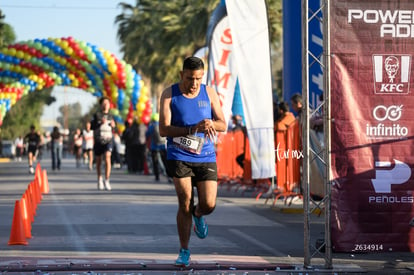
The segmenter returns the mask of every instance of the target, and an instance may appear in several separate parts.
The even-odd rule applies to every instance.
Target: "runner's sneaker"
[[[99,177],[98,180],[98,190],[104,190],[104,183],[102,177]]]
[[[194,222],[194,231],[196,234],[200,239],[204,239],[208,234],[208,225],[207,225],[203,216],[199,217],[199,218],[194,215],[193,214]]]
[[[188,267],[190,264],[190,250],[181,248],[177,259],[175,262],[176,267],[177,266],[181,266]]]
[[[29,168],[29,172],[30,174],[34,174],[34,169],[31,165]]]
[[[109,179],[107,179],[104,181],[105,189],[109,191],[111,190],[111,187]]]

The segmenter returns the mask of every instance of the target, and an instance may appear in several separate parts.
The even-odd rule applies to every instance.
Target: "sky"
[[[121,59],[122,57],[116,35],[117,31],[117,27],[114,22],[117,15],[121,14],[122,10],[117,6],[121,2],[135,4],[135,0],[29,0],[1,0],[0,8],[6,17],[4,21],[12,26],[16,35],[16,41],[22,41],[38,39],[57,38],[67,37],[71,36],[75,39],[88,42],[101,48],[105,49],[114,54],[117,58]],[[57,101],[44,109],[42,120],[54,120],[56,116],[60,116],[59,107],[65,103],[70,104],[76,102],[81,102],[83,113],[86,113],[92,105],[96,102],[97,98],[86,92],[71,88],[55,87],[52,94],[56,97]]]

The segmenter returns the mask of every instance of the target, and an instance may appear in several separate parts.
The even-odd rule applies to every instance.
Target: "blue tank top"
[[[212,119],[212,113],[210,100],[205,85],[201,84],[199,94],[194,98],[187,98],[181,94],[178,83],[172,86],[172,95],[170,109],[171,107],[171,125],[181,127],[188,127],[196,125],[199,122],[204,119]],[[167,139],[167,159],[172,160],[177,160],[189,162],[216,162],[216,159],[214,143],[205,137],[201,153],[200,154],[192,153],[182,149],[173,143],[173,138],[169,137]],[[196,135],[204,138],[204,133],[197,133]]]

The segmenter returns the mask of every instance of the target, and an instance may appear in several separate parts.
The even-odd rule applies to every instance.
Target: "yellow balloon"
[[[64,50],[68,48],[68,42],[66,41],[62,41],[61,44],[61,46]]]
[[[141,91],[141,96],[144,95],[148,95],[148,88],[146,86],[142,86]]]
[[[112,91],[112,100],[113,102],[117,102],[118,95],[118,91]]]
[[[124,132],[125,128],[125,125],[123,124],[118,124],[118,128],[121,133]]]
[[[143,102],[139,102],[137,106],[137,110],[141,112],[145,109],[145,103]]]
[[[145,102],[147,102],[149,98],[148,97],[148,96],[144,94],[145,95],[141,95],[139,99],[139,102],[143,102],[145,105]]]
[[[17,51],[16,53],[16,57],[20,59],[22,59],[24,56],[24,52],[20,51]]]
[[[117,71],[117,66],[114,64],[109,65],[108,63],[108,68],[111,73],[116,73]]]
[[[69,55],[72,55],[73,53],[73,49],[69,47],[65,49],[65,53]]]

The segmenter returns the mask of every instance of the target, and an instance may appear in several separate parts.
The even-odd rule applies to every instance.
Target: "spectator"
[[[245,151],[246,151],[247,139],[248,138],[247,134],[247,130],[243,123],[243,119],[240,114],[236,114],[232,116],[232,118],[233,126],[232,131],[242,131],[243,133],[243,152],[236,157],[236,161],[239,166],[243,169],[244,169]]]
[[[22,157],[24,148],[24,141],[22,136],[20,134],[15,140],[14,145],[15,143],[16,153],[16,159],[19,163],[20,162],[22,161]]]
[[[322,131],[323,127],[323,120],[321,114],[318,112],[316,112],[310,108],[310,112],[309,125],[310,129],[312,129],[316,131]],[[297,113],[297,119],[298,117],[300,123],[302,123],[303,117],[303,102],[302,97],[300,94],[296,93],[291,98],[291,103],[293,111]]]
[[[82,133],[80,129],[81,128],[77,128],[73,136],[73,153],[75,156],[76,162],[76,166],[78,169],[81,165],[82,153],[82,148],[83,140]]]
[[[153,167],[153,171],[156,181],[160,181],[160,161],[162,161],[163,166],[166,171],[167,167],[167,158],[166,141],[165,137],[161,137],[159,131],[159,115],[160,114],[156,113],[152,115],[150,124],[149,124],[146,136],[150,143],[151,156]],[[168,178],[168,173],[166,173],[166,174]]]
[[[278,119],[276,125],[276,130],[281,131],[285,131],[294,122],[296,118],[292,112],[289,112],[289,105],[285,102],[281,101],[278,105]],[[299,113],[301,112],[301,108],[299,109],[295,109],[300,112]]]
[[[137,161],[138,161],[137,165],[138,173],[143,174],[143,173],[148,174],[148,169],[145,169],[145,167],[148,167],[146,158],[147,154],[147,146],[146,136],[147,126],[143,123],[142,122],[138,124],[138,135],[137,156]]]
[[[52,170],[56,169],[60,170],[61,166],[62,153],[63,149],[63,136],[60,132],[58,127],[56,126],[55,125],[51,134],[51,145],[52,165]]]
[[[129,173],[137,173],[138,171],[138,160],[137,156],[138,138],[138,125],[136,121],[131,119],[128,119],[125,123],[125,129],[122,135],[122,136],[121,140],[124,141],[126,149],[125,153],[126,157],[127,169]]]

